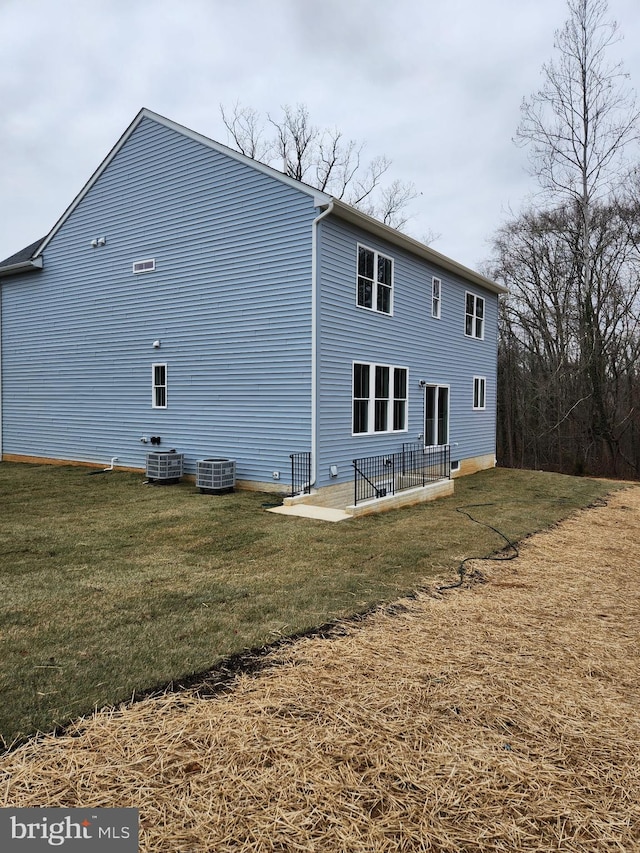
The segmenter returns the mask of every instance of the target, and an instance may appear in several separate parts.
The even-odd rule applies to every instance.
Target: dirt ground
[[[363,620],[337,628],[333,637],[301,640],[276,650],[260,674],[240,676],[229,691],[208,700],[193,693],[171,694],[86,718],[62,736],[38,739],[0,758],[0,806],[138,806],[141,819],[141,852],[305,851],[355,853],[362,851],[640,851],[640,487],[612,494],[607,506],[593,507],[523,544],[518,560],[474,563],[477,581],[441,594],[434,587]]]

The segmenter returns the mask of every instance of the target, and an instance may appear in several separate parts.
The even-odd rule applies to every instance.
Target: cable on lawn
[[[519,552],[517,546],[506,535],[496,528],[486,522],[480,521],[472,516],[467,510],[479,507],[495,506],[495,503],[479,503],[457,507],[456,511],[468,517],[472,522],[488,528],[504,539],[510,549],[512,549],[512,553],[507,556],[496,556],[468,557],[463,560],[458,567],[459,581],[453,584],[438,587],[438,591],[443,591],[460,587],[464,581],[466,563],[473,560],[492,561],[505,561],[512,560],[519,556]]]

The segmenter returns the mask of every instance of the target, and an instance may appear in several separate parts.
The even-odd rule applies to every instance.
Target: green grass
[[[516,540],[550,525],[615,488],[615,484],[554,474],[497,469],[457,480],[455,496],[428,504],[335,524],[268,513],[273,496],[245,492],[216,496],[201,495],[191,483],[162,487],[145,486],[142,475],[119,472],[90,477],[85,468],[0,464],[0,696],[0,735],[7,744],[55,727],[105,704],[115,704],[139,692],[206,670],[225,657],[366,609],[415,589],[435,574],[452,576],[463,557],[487,555],[504,544],[497,535],[454,511],[459,505],[480,504],[472,513]]]

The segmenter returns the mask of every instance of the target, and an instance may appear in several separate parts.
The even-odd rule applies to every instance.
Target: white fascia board
[[[45,248],[83,199],[140,123],[146,110],[142,109],[137,115],[111,150],[75,198],[55,224],[47,236],[39,246],[34,254],[36,256],[43,252]]]
[[[144,116],[210,148],[271,177],[313,198],[315,207],[321,207],[327,205],[331,200],[331,196],[313,187],[295,179],[266,164],[251,158],[233,149],[145,108],[140,113]]]
[[[465,280],[496,294],[504,294],[508,292],[507,288],[489,279],[477,272],[432,249],[428,246],[406,235],[342,202],[336,200],[332,211],[334,215],[416,255],[427,261],[459,276]]]
[[[25,272],[31,272],[43,268],[43,261],[42,257],[35,257],[35,258],[0,268],[0,278]]]
[[[144,118],[156,122],[279,181],[311,197],[315,208],[325,208],[333,201],[332,213],[345,220],[441,267],[460,276],[466,280],[497,294],[508,292],[506,288],[430,248],[424,244],[398,231],[319,190],[288,176],[269,166],[240,153],[148,109],[143,107],[80,192],[75,198],[34,253],[34,259],[43,252],[45,248],[92,187]]]
[[[313,198],[314,207],[323,207],[331,201],[331,196],[292,178],[265,164],[261,163],[181,125],[146,108],[142,108],[92,176],[62,215],[44,240],[38,247],[33,256],[39,255],[45,248],[102,174],[145,117],[185,136],[274,178]]]

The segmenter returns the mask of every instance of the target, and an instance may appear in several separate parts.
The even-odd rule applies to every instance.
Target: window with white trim
[[[441,319],[441,279],[434,277],[432,279],[432,318]]]
[[[133,274],[138,274],[148,272],[155,271],[155,259],[146,259],[148,260],[134,261],[132,267]]]
[[[439,385],[425,385],[425,423],[424,442],[426,446],[436,446],[449,444],[449,386]]]
[[[465,335],[479,339],[484,339],[484,315],[485,299],[469,292],[465,293]]]
[[[479,376],[473,376],[473,410],[484,410],[486,407],[486,378]]]
[[[392,259],[376,251],[359,245],[358,250],[357,275],[357,306],[390,315],[392,311],[393,265]]]
[[[352,424],[353,434],[369,434],[407,431],[407,404],[408,372],[406,368],[370,363],[353,363],[353,415]]]
[[[154,363],[152,366],[152,408],[167,408],[167,363]]]

